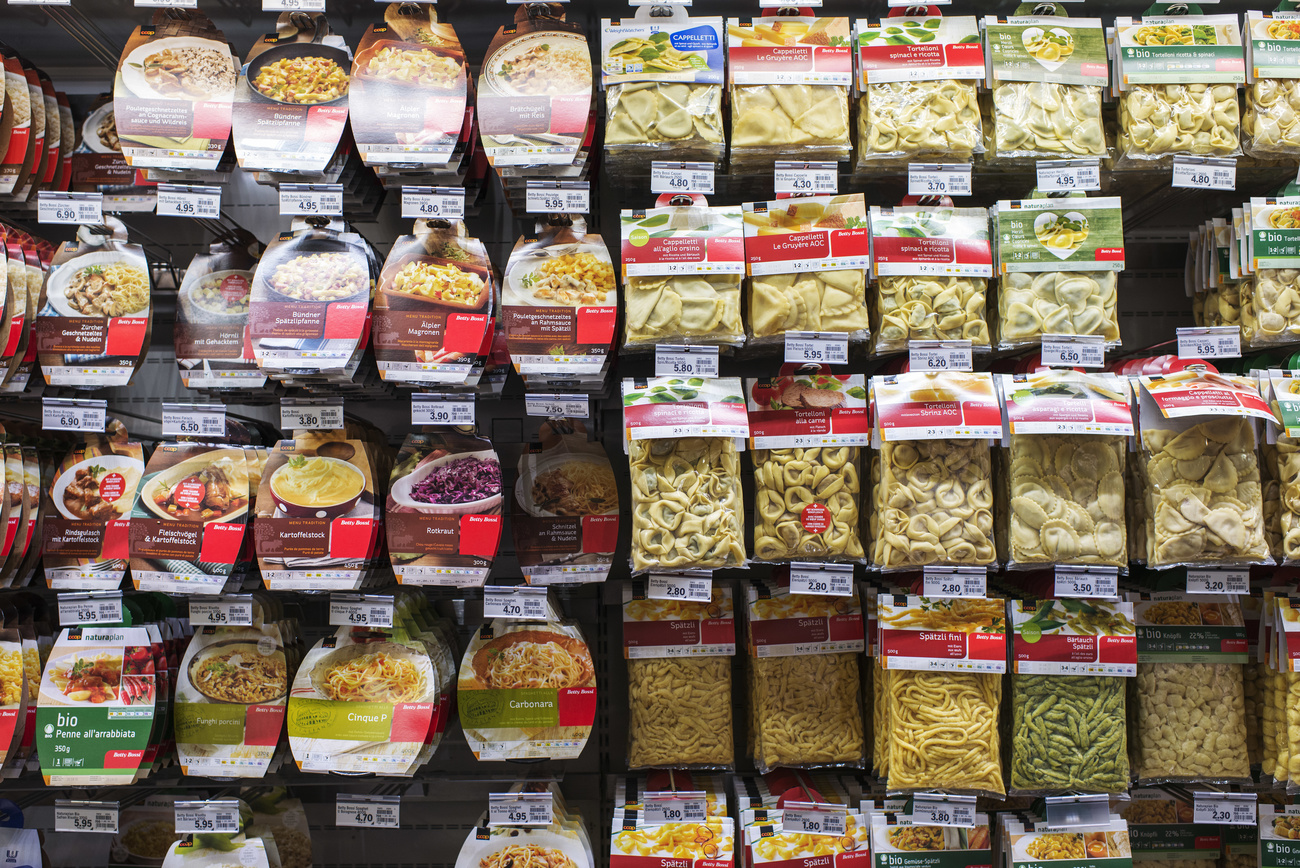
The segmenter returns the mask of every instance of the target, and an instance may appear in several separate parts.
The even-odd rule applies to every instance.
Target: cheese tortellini
[[[846,87],[834,85],[787,84],[783,85],[735,85],[732,89],[732,133],[731,140],[733,161],[752,157],[765,160],[792,156],[791,147],[796,148],[799,159],[824,159],[846,160],[850,155],[848,97]]]
[[[1039,344],[1044,334],[1101,335],[1106,341],[1118,343],[1120,338],[1117,310],[1117,273],[1112,271],[1097,272],[1061,271],[1036,273],[1010,272],[1001,280],[998,297],[1000,325],[1000,347],[1011,348]]]
[[[1265,158],[1300,156],[1300,79],[1260,79],[1246,87],[1246,109],[1243,125],[1247,148],[1252,155]]]
[[[1300,270],[1263,268],[1258,270],[1254,278],[1222,285],[1218,290],[1219,307],[1233,311],[1232,296],[1236,293],[1244,341],[1253,347],[1282,343],[1290,343],[1300,339]]]
[[[1279,483],[1281,504],[1280,529],[1282,536],[1282,556],[1288,564],[1300,561],[1300,441],[1279,433],[1276,446],[1277,458],[1277,474]]]
[[[1240,117],[1236,86],[1227,84],[1135,84],[1123,93],[1120,101],[1121,151],[1127,157],[1141,159],[1156,158],[1172,154],[1211,155],[1223,156],[1239,153]]]
[[[859,102],[859,164],[885,158],[911,159],[932,156],[962,161],[971,159],[982,140],[982,127],[974,80],[950,80],[870,83]]]
[[[623,292],[626,308],[626,341],[628,345],[651,344],[679,339],[689,342],[743,343],[744,331],[740,311],[740,275],[729,274],[628,276]]]
[[[1102,111],[1101,87],[1089,85],[1072,85],[1044,82],[1002,82],[993,89],[995,153],[999,157],[1037,157],[1106,156],[1106,146],[1101,117]]]
[[[613,151],[627,150],[627,146],[649,145],[672,149],[675,154],[681,151],[701,151],[702,155],[711,158],[718,156],[723,144],[720,85],[673,82],[638,82],[610,86],[608,93],[608,110],[605,144]]]
[[[765,275],[757,275],[752,278],[750,296],[750,319],[754,338],[781,336],[789,331],[865,332],[869,329],[865,273],[859,269]]]
[[[860,486],[858,447],[840,446],[823,448],[755,450],[753,455],[757,502],[755,508],[754,554],[756,559],[767,561],[818,559],[837,560],[864,558],[864,552],[858,535]]]
[[[990,336],[986,316],[987,279],[977,277],[908,276],[881,276],[877,283],[876,306],[881,320],[875,348],[878,353],[906,350],[908,340],[970,340],[974,346],[990,346]]]

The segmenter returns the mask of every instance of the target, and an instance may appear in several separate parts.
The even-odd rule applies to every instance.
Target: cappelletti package
[[[1244,41],[1246,54],[1245,112],[1242,125],[1244,149],[1252,156],[1266,159],[1294,157],[1300,154],[1300,76],[1300,63],[1293,49],[1295,40],[1300,39],[1300,16],[1293,10],[1279,10],[1272,12],[1249,11],[1245,13]]]
[[[248,332],[251,290],[257,260],[246,247],[222,241],[210,246],[208,253],[196,254],[185,271],[184,279],[178,292],[177,321],[173,332],[174,350],[183,384],[190,389],[258,389],[266,384],[266,376],[257,366],[250,343],[245,339]]]

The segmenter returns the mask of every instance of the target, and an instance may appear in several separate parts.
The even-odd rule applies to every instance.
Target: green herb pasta
[[[1011,785],[1014,790],[1045,791],[1077,790],[1087,792],[1117,793],[1126,791],[1129,773],[1125,721],[1124,678],[1054,675],[1015,675],[1013,679],[1013,725]]]

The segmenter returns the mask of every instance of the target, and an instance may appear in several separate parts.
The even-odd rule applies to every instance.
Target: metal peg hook
[[[306,216],[304,222],[309,226],[316,229],[320,229],[327,228],[330,224],[331,220],[327,217],[318,215]]]
[[[929,207],[936,207],[942,204],[942,197],[935,195],[926,195],[918,198],[918,205]]]
[[[1042,3],[1034,7],[1032,14],[1036,16],[1041,16],[1048,17],[1055,16],[1056,12],[1056,8],[1054,4],[1050,3]]]
[[[694,204],[694,199],[690,196],[686,194],[675,194],[670,198],[668,203],[670,206],[681,207],[686,207]]]
[[[927,6],[910,6],[905,9],[904,14],[907,17],[921,17],[926,15],[929,10]]]
[[[669,6],[653,6],[650,10],[649,17],[654,18],[659,17],[668,18],[673,17],[674,13],[673,8]]]

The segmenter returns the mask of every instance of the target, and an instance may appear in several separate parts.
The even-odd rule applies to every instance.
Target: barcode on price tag
[[[1105,367],[1105,344],[1104,337],[1100,335],[1053,335],[1043,335],[1041,347],[1041,362],[1047,366],[1097,368]]]
[[[104,223],[102,193],[83,193],[40,191],[38,195],[38,206],[37,219],[39,223],[47,224],[100,225]]]
[[[336,816],[335,823],[336,827],[387,828],[400,828],[400,795],[361,795],[339,794],[336,797]]]
[[[652,599],[709,602],[712,597],[712,583],[711,570],[669,574],[650,574],[647,584],[646,597]]]
[[[774,164],[774,190],[776,194],[799,195],[832,195],[838,193],[838,164],[834,162],[799,162],[777,161]]]
[[[843,332],[786,332],[784,361],[788,363],[810,362],[832,364],[848,364],[848,334]]]
[[[66,626],[90,624],[117,624],[123,622],[122,605],[122,596],[119,591],[105,594],[59,594],[58,599],[58,614],[60,626]]]
[[[1174,156],[1173,161],[1171,186],[1176,187],[1200,189],[1235,190],[1236,168],[1236,160],[1228,158],[1212,158],[1181,156]]]
[[[55,832],[114,833],[119,832],[119,805],[115,802],[82,801],[58,799],[55,803]]]
[[[1092,160],[1038,160],[1037,165],[1037,187],[1040,192],[1081,191],[1101,190],[1099,160]]]
[[[983,567],[942,567],[926,566],[923,571],[923,597],[985,597],[987,584],[987,569]]]
[[[590,194],[588,182],[559,182],[529,181],[526,191],[525,208],[527,213],[587,213],[590,209]]]
[[[226,432],[226,409],[224,405],[217,404],[191,405],[176,404],[164,402],[162,406],[161,426],[163,436],[193,436],[223,438]]]
[[[299,403],[288,400],[280,407],[280,428],[287,431],[294,429],[334,430],[344,428],[344,412],[342,403]]]
[[[251,598],[245,599],[234,598],[205,601],[192,600],[189,605],[189,620],[192,626],[251,626],[253,622],[253,607]]]
[[[653,161],[651,165],[651,193],[689,193],[714,194],[715,172],[713,163],[699,162],[673,162]]]
[[[281,184],[279,194],[279,213],[285,216],[310,215],[332,216],[343,215],[343,188],[341,184],[316,185],[308,184]],[[277,11],[283,9],[302,9],[312,11],[324,11],[324,0],[319,0],[319,6],[314,5],[313,0],[304,0],[303,6],[290,6],[274,7]],[[283,0],[286,4],[299,2],[299,0]],[[273,7],[264,6],[269,12]],[[306,3],[313,3],[310,7]]]
[[[717,378],[719,374],[719,347],[712,346],[656,345],[655,354],[655,368],[656,376],[695,376],[703,378]]]
[[[461,188],[421,186],[402,186],[401,191],[401,217],[406,218],[418,218],[462,219],[465,214],[465,190]]]
[[[1055,566],[1055,597],[1060,598],[1110,598],[1118,596],[1118,568],[1112,567],[1062,566]]]
[[[329,620],[330,626],[358,626],[387,628],[393,625],[394,606],[392,598],[371,596],[335,594],[330,599]]]
[[[42,402],[42,429],[46,431],[60,430],[65,431],[104,432],[106,425],[106,401],[98,399],[66,399],[44,398]]]
[[[239,808],[237,799],[197,801],[175,801],[175,833],[210,833],[235,834],[239,832]]]
[[[551,825],[553,821],[553,796],[549,791],[538,793],[497,793],[489,794],[488,827],[518,826],[525,827],[542,827]]]
[[[473,396],[464,396],[421,394],[414,394],[412,398],[411,415],[412,425],[470,426],[475,424],[475,404]]]
[[[1193,823],[1228,825],[1257,825],[1257,795],[1252,793],[1193,792],[1194,800]]]
[[[973,347],[971,341],[925,341],[913,340],[908,342],[909,360],[909,370],[914,371],[973,371]]]
[[[784,833],[832,836],[843,836],[846,831],[846,808],[842,805],[817,804],[796,802],[788,802],[784,805],[781,826]]]
[[[648,792],[644,794],[642,817],[646,825],[662,825],[668,823],[704,823],[707,818],[707,805],[705,792]]]
[[[500,618],[522,620],[545,620],[547,613],[547,589],[543,587],[521,586],[484,586],[484,619]]]
[[[913,800],[912,820],[914,824],[921,824],[954,827],[974,827],[976,820],[976,798],[956,796],[940,797],[925,795],[916,795]]]
[[[970,164],[936,164],[908,163],[908,196],[969,196],[972,192],[972,169]]]
[[[851,596],[853,592],[853,564],[827,564],[794,562],[790,564],[790,594],[797,594],[832,596]]]
[[[1179,358],[1237,358],[1241,357],[1240,330],[1239,326],[1218,326],[1216,327],[1185,327],[1177,329],[1178,352]]]
[[[160,184],[157,186],[156,211],[157,216],[177,216],[195,218],[216,218],[220,217],[221,187]],[[146,3],[136,0],[136,5],[165,5],[169,6],[184,5],[170,2],[162,3]]]
[[[1213,594],[1249,594],[1249,569],[1213,568],[1187,568],[1186,587],[1188,593]]]
[[[554,418],[571,418],[586,419],[590,413],[588,396],[571,394],[526,394],[525,399],[526,414],[530,416],[542,416]]]

